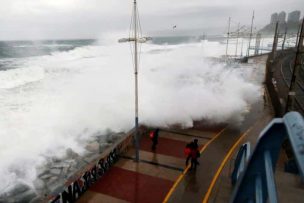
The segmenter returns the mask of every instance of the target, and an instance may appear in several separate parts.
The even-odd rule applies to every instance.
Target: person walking
[[[153,135],[151,139],[152,139],[152,148],[151,146],[153,152],[154,151],[156,150],[156,146],[158,143],[159,129],[158,127],[153,133]]]

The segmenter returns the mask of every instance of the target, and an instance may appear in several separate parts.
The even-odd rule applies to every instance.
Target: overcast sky
[[[133,0],[0,0],[1,4],[0,9],[0,40],[29,39],[98,38],[105,33],[120,32],[127,31],[129,27]],[[161,35],[202,34],[202,32],[209,33],[223,33],[227,26],[228,17],[231,16],[235,27],[238,21],[244,24],[250,24],[252,12],[255,9],[255,23],[258,28],[266,24],[270,21],[270,14],[274,12],[300,10],[303,17],[304,11],[304,0],[213,0],[209,1],[201,0],[138,0],[138,4],[143,32],[149,35]],[[172,29],[172,25],[177,25],[177,29]]]

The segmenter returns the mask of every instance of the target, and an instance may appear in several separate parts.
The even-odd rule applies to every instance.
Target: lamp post
[[[138,19],[137,8],[137,4],[136,0],[134,0],[133,5],[133,20],[134,36],[132,37],[119,39],[118,41],[119,43],[128,42],[134,42],[134,66],[135,86],[135,131],[134,135],[135,147],[136,154],[135,152],[135,161],[139,163],[139,134],[138,129],[139,125],[138,110],[138,43],[143,43],[152,38],[145,37],[139,38],[138,35]]]

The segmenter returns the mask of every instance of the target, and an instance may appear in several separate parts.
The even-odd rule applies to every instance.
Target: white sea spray
[[[133,127],[134,117],[134,76],[129,44],[109,43],[82,47],[66,52],[56,52],[51,55],[34,57],[30,57],[21,64],[19,68],[0,72],[0,139],[0,191],[4,192],[17,181],[22,181],[30,185],[36,176],[35,169],[38,165],[43,164],[46,156],[62,156],[68,147],[79,153],[84,153],[85,141],[97,132],[103,133],[110,129],[114,131],[127,131]],[[175,45],[163,45],[147,44],[142,46],[139,74],[139,119],[142,124],[164,127],[176,124],[180,124],[185,127],[191,127],[194,120],[205,119],[215,123],[230,122],[241,122],[247,107],[256,101],[259,96],[259,86],[248,81],[246,76],[250,75],[250,68],[233,68],[222,63],[216,63],[210,60],[205,56],[218,56],[223,53],[225,45],[217,42],[204,42]]]

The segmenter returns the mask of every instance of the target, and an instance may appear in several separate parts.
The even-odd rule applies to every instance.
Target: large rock
[[[107,149],[107,148],[111,146],[111,144],[107,143],[101,143],[100,146],[100,151],[102,152]]]
[[[70,148],[69,147],[66,151],[67,160],[68,159],[74,159],[78,157],[79,155]]]
[[[60,168],[52,168],[51,170],[50,168],[50,173],[58,176],[61,175],[62,169]]]
[[[87,163],[91,163],[95,161],[100,158],[100,154],[98,153],[90,153],[85,155],[84,159]]]
[[[0,202],[10,203],[21,202],[30,202],[31,200],[37,196],[37,195],[31,187],[22,183],[16,184],[11,190],[0,197]]]
[[[99,153],[99,143],[97,142],[92,142],[88,144],[87,144],[86,148],[85,146],[86,150],[87,150],[94,153]]]

